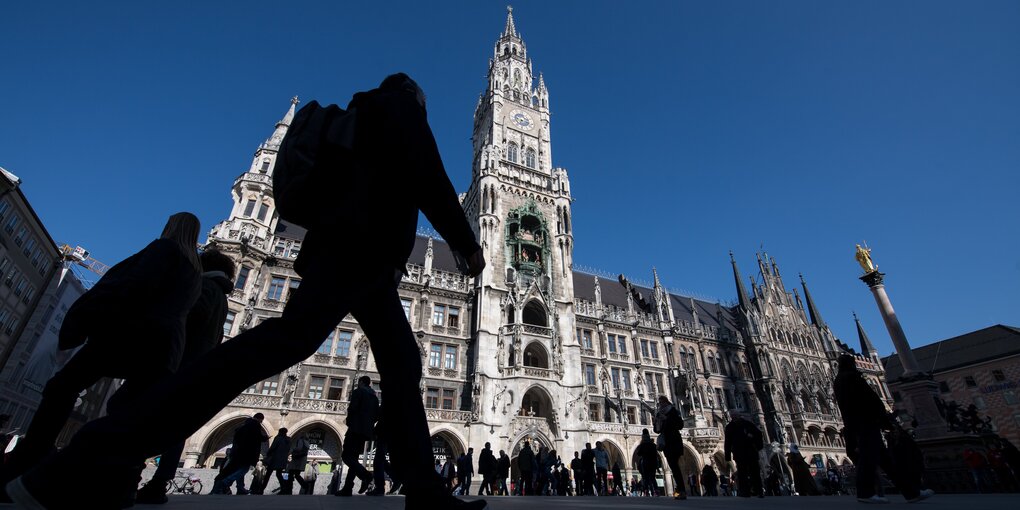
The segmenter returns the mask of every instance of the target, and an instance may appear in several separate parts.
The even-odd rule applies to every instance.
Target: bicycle
[[[181,493],[182,494],[197,494],[201,493],[202,487],[201,479],[193,473],[187,472],[175,476],[167,486],[167,494]],[[182,480],[179,484],[177,480]]]

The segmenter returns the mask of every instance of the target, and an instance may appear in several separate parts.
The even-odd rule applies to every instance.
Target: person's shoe
[[[372,485],[372,481],[370,480],[363,480],[360,485],[358,492],[358,494],[363,494],[370,489]]]
[[[336,496],[346,497],[350,497],[353,495],[352,492],[352,487],[344,487],[337,491]]]
[[[140,504],[164,504],[168,502],[168,498],[166,494],[166,482],[160,483],[159,481],[151,480],[138,490],[135,496],[135,503]]]
[[[378,488],[373,488],[373,489],[367,492],[366,491],[366,496],[385,496],[386,493],[384,489]]]
[[[398,483],[394,483],[391,488],[387,493],[388,495],[392,495],[397,493],[401,488],[402,484]]]
[[[887,504],[891,502],[888,499],[881,496],[875,495],[869,498],[857,498],[858,502],[868,504]]]
[[[935,494],[933,490],[929,489],[924,489],[915,497],[907,500],[908,503],[916,503],[922,501],[931,497]]]
[[[250,495],[251,493],[249,490],[238,488],[236,494],[237,495]]]

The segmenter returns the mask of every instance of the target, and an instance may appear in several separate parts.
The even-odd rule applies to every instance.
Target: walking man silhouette
[[[466,259],[466,273],[478,277],[486,262],[446,172],[426,117],[425,94],[412,79],[402,73],[387,77],[378,88],[355,95],[347,109],[358,108],[356,166],[336,176],[336,185],[344,187],[348,203],[321,203],[323,215],[331,218],[308,231],[294,269],[303,279],[278,318],[271,318],[227,341],[151,390],[141,404],[83,426],[67,448],[8,485],[12,499],[26,507],[51,508],[70,506],[113,508],[123,496],[119,490],[89,490],[84,477],[65,477],[67,466],[87,466],[106,474],[109,485],[126,491],[138,482],[130,467],[188,437],[249,386],[310,357],[348,312],[356,319],[371,344],[387,404],[383,408],[385,422],[400,425],[401,433],[391,435],[391,455],[396,476],[405,483],[407,510],[445,508],[482,509],[485,500],[461,501],[446,493],[434,472],[430,434],[419,389],[422,367],[418,346],[399,300],[397,286],[414,243],[419,210],[457,253]],[[179,395],[193,395],[199,398],[180,399]]]

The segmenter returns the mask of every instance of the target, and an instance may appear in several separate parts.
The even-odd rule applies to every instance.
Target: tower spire
[[[292,121],[295,115],[296,106],[299,102],[298,97],[294,95],[291,99],[289,108],[281,120],[276,123],[275,129],[273,135],[263,144],[262,149],[278,150],[284,136],[289,128]]]
[[[862,355],[870,357],[877,352],[871,343],[858,318],[855,312],[853,314],[858,334],[862,352]]]
[[[824,329],[827,327],[823,320],[814,303],[805,281],[804,276],[799,274],[807,303],[809,313],[813,324],[820,329]]]
[[[738,296],[738,300],[740,307],[744,310],[750,310],[750,302],[740,273],[731,250],[729,253],[733,270]]]
[[[502,35],[505,36],[518,37],[515,26],[514,20],[512,14],[513,9],[512,5],[507,5],[507,18],[505,27],[504,31]]]

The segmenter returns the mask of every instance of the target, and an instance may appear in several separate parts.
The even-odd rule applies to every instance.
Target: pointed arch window
[[[268,204],[263,201],[260,205],[259,210],[257,216],[257,221],[265,221],[269,208],[270,208]]]
[[[536,154],[534,149],[528,147],[525,152],[525,165],[529,168],[535,168],[535,159]]]
[[[518,146],[514,143],[511,142],[508,146],[507,153],[507,159],[512,163],[518,163]]]

